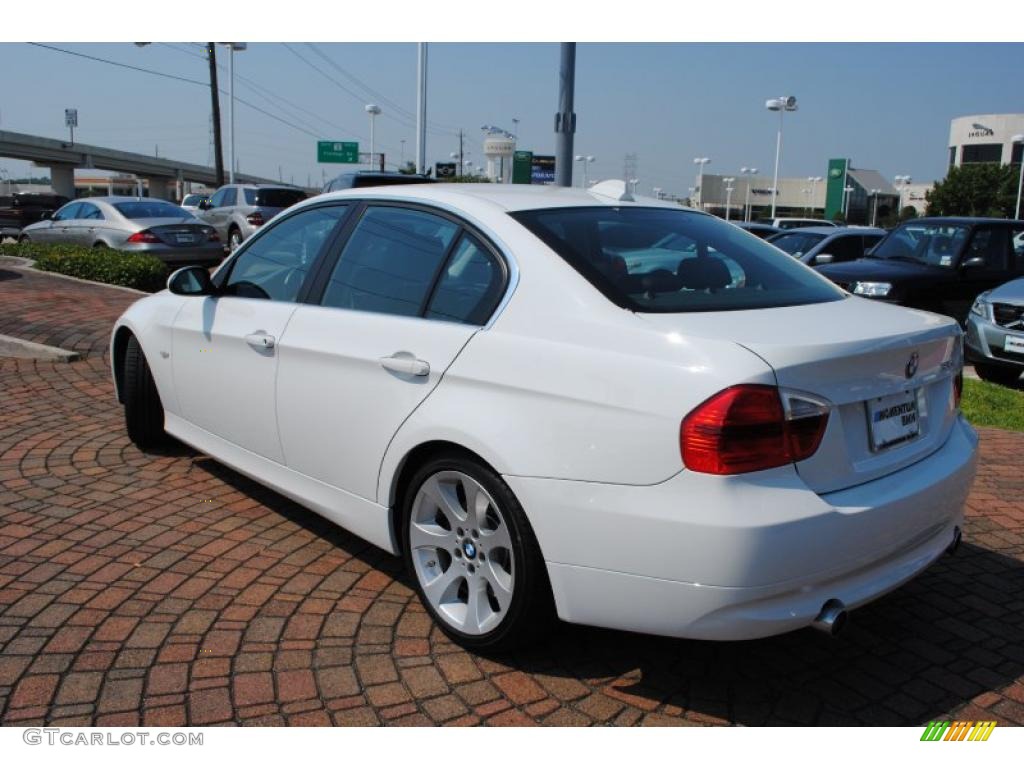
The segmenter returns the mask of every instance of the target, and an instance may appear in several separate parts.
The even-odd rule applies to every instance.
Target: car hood
[[[852,261],[825,265],[815,268],[822,274],[837,283],[849,283],[855,281],[897,281],[909,279],[931,278],[938,279],[950,278],[955,273],[951,268],[891,259],[875,258],[860,258]]]
[[[1024,278],[1020,278],[1006,283],[994,289],[988,293],[986,297],[989,301],[1019,304],[1024,304]]]

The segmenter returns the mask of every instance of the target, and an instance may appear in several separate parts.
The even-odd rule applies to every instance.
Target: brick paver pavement
[[[0,265],[0,332],[79,350],[85,359],[72,364],[0,359],[0,720],[5,724],[181,725],[186,724],[639,724],[910,724],[942,716],[1024,724],[1024,435],[983,429],[981,472],[972,494],[964,546],[906,587],[855,613],[848,632],[835,642],[809,630],[763,641],[723,644],[654,638],[580,627],[559,626],[545,645],[526,654],[488,659],[462,651],[433,628],[401,571],[400,562],[264,488],[185,448],[144,456],[128,442],[112,392],[104,349],[112,320],[135,298],[130,294]]]

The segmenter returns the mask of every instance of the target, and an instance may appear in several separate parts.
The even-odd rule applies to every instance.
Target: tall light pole
[[[235,83],[234,72],[234,55],[236,51],[246,50],[248,44],[239,42],[230,42],[226,44],[229,50],[229,183],[235,183],[236,162],[235,147],[235,106],[234,87]]]
[[[661,187],[652,187],[652,191],[657,199],[660,200],[662,195],[662,191],[663,191]]]
[[[777,111],[779,115],[779,129],[778,127],[772,195],[771,218],[775,219],[778,193],[778,185],[782,144],[783,120],[784,112],[797,112],[797,99],[793,96],[785,96],[766,100],[765,106],[770,111]]]
[[[1022,155],[1020,166],[1017,197],[1015,209],[1015,218],[1020,219],[1022,218],[1021,206],[1022,202],[1022,191],[1024,191],[1024,155]],[[1024,144],[1024,134],[1017,134],[1011,137],[1011,145]],[[1012,153],[1011,158],[1012,161]]]
[[[378,105],[370,103],[365,106],[365,110],[369,116],[370,126],[370,141],[369,164],[371,170],[374,166],[375,142],[375,119],[377,115],[381,114],[382,110]]]
[[[869,194],[873,199],[872,214],[871,221],[871,225],[873,228],[876,224],[878,200],[878,196],[882,191],[879,189],[871,189]]]
[[[815,207],[815,202],[816,188],[817,184],[823,180],[823,177],[815,176],[811,176],[813,177],[808,177],[808,181],[811,182],[811,190],[810,194],[811,202],[810,208],[813,214]]]
[[[427,103],[427,43],[418,43],[417,86],[417,135],[416,145],[417,158],[416,163],[418,174],[426,174],[426,127]]]
[[[751,167],[741,167],[741,173],[747,177],[746,182],[746,186],[744,210],[744,221],[749,222],[751,213],[750,206],[750,194],[753,176],[757,173],[758,169]]]
[[[727,185],[725,190],[727,195],[726,204],[726,221],[730,221],[731,217],[731,198],[735,188],[731,185],[735,182],[735,177],[727,177],[723,178],[723,182]]]
[[[845,186],[843,190],[844,196],[843,210],[844,212],[844,218],[847,224],[849,223],[849,207],[851,195],[855,188],[851,186]]]
[[[588,186],[588,168],[589,164],[595,161],[596,157],[592,155],[576,155],[575,160],[583,163],[582,186],[585,190]]]
[[[555,173],[555,186],[572,187],[573,152],[574,136],[576,128],[576,117],[574,109],[575,59],[576,43],[561,43],[560,48],[559,96],[558,109],[555,118],[556,150]]]
[[[698,180],[696,190],[698,198],[698,208],[703,210],[703,180],[704,166],[711,161],[706,157],[694,158],[694,163],[698,165],[699,169],[698,174]]]
[[[635,196],[637,192],[637,187],[639,183],[639,179],[635,178],[628,179],[628,183],[631,187],[631,193]]]

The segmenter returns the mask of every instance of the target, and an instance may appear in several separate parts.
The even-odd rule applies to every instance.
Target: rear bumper
[[[214,242],[200,247],[190,248],[182,248],[150,244],[134,245],[123,248],[124,251],[128,252],[152,255],[169,265],[214,265],[220,263],[224,256],[223,248],[220,242]]]
[[[839,599],[851,609],[881,596],[921,572],[953,542],[955,526],[962,526],[963,507],[975,473],[977,436],[961,417],[944,445],[929,457],[891,475],[846,490],[819,496],[805,487],[792,467],[728,479],[685,472],[658,486],[620,486],[514,477],[505,478],[528,512],[545,557],[559,615],[570,622],[664,635],[716,640],[740,640],[774,635],[810,625],[827,599]]]

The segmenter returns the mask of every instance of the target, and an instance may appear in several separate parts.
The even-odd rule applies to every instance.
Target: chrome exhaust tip
[[[953,540],[946,550],[947,554],[954,554],[960,545],[962,538],[962,533],[960,527],[956,526],[954,529]]]
[[[824,603],[820,612],[811,625],[815,629],[833,637],[837,636],[846,627],[848,613],[843,602],[833,598]]]

